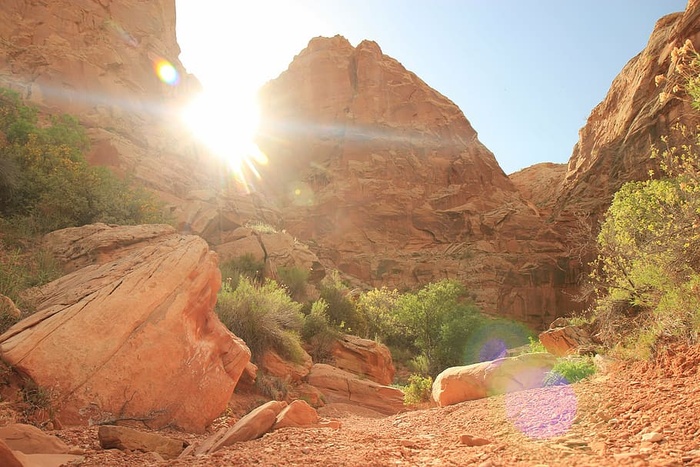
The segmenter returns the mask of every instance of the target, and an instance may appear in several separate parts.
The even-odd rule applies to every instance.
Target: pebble
[[[641,438],[643,442],[649,442],[653,443],[662,441],[664,439],[662,434],[661,434],[657,432],[650,432],[648,433],[642,434]]]

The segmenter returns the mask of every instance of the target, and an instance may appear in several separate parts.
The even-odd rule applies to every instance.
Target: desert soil
[[[611,363],[593,379],[569,386],[537,389],[462,403],[444,408],[430,407],[413,410],[387,417],[341,404],[331,404],[319,410],[321,416],[342,421],[341,429],[319,428],[286,428],[268,434],[259,439],[234,445],[209,456],[165,461],[157,459],[153,454],[100,449],[95,428],[75,428],[53,432],[69,443],[86,449],[84,466],[208,466],[468,466],[606,466],[610,465],[669,466],[700,465],[700,348],[673,347],[653,364],[631,364]],[[185,439],[190,443],[199,443],[205,437],[172,432],[162,432],[169,436]],[[489,443],[473,447],[461,441],[471,436]]]

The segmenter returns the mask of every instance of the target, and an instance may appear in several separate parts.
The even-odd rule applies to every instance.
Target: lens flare
[[[154,62],[154,69],[158,77],[162,82],[171,86],[176,86],[179,82],[180,78],[179,74],[177,70],[170,62],[166,60],[161,58]]]
[[[569,385],[549,387],[531,391],[507,393],[505,399],[506,415],[516,428],[526,436],[537,439],[544,439],[563,435],[571,428],[577,411],[577,400],[573,388]]]

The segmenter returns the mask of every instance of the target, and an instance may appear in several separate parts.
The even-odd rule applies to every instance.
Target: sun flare
[[[246,189],[250,189],[248,179],[250,175],[259,178],[257,166],[267,164],[267,158],[260,150],[254,140],[258,129],[259,119],[259,112],[257,104],[253,98],[238,97],[230,98],[217,94],[203,92],[195,97],[183,110],[182,119],[196,138],[200,141],[217,157],[223,161],[239,183],[243,185]]]

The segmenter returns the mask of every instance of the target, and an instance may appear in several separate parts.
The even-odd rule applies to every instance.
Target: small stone
[[[662,441],[664,439],[662,434],[661,434],[657,432],[650,432],[642,435],[642,441],[645,442],[649,442],[653,443]]]
[[[311,451],[310,448],[306,447],[302,448],[301,449],[302,454],[308,455]]]
[[[476,446],[481,446],[486,445],[491,443],[491,441],[484,438],[475,437],[471,435],[467,434],[462,434],[464,435],[460,435],[460,444],[471,447]]]

